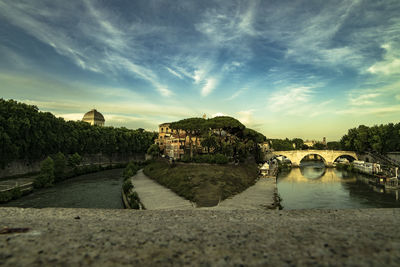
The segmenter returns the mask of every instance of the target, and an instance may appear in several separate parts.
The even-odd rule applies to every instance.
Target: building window
[[[163,133],[164,129],[162,127],[161,129],[161,133]]]

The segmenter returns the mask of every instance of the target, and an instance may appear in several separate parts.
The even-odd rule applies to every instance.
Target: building
[[[323,137],[322,142],[317,140],[305,140],[303,144],[306,145],[310,148],[314,146],[314,145],[318,143],[321,144],[325,145],[325,147],[327,143],[326,141],[326,137]]]
[[[190,138],[186,134],[185,130],[172,130],[170,127],[170,123],[164,123],[159,125],[159,130],[158,137],[154,142],[159,146],[161,154],[169,157],[177,159],[178,158],[185,153],[185,149],[190,149]],[[197,140],[197,147],[201,148],[200,143],[200,139],[196,140],[196,138],[192,136],[192,142],[194,145]]]
[[[84,114],[82,121],[89,123],[92,125],[104,126],[105,120],[103,115],[95,109],[93,109]]]

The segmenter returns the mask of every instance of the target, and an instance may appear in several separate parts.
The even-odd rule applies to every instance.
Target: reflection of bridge
[[[334,161],[338,158],[342,156],[349,156],[355,159],[358,159],[357,154],[352,151],[346,151],[326,150],[293,150],[289,151],[272,151],[267,154],[268,159],[277,156],[283,156],[287,158],[292,162],[292,166],[299,166],[303,158],[309,155],[319,155],[323,160],[326,166],[332,166]]]

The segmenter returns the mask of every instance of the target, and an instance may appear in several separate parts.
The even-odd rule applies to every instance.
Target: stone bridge
[[[334,161],[338,158],[342,156],[349,156],[357,160],[358,158],[356,153],[352,151],[347,151],[327,150],[293,150],[289,151],[272,151],[268,153],[267,158],[268,160],[276,156],[284,156],[292,162],[292,166],[299,166],[303,158],[309,155],[319,155],[323,160],[326,166],[333,166]]]

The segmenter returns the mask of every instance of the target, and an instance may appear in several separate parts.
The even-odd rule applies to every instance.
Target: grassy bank
[[[157,161],[146,166],[144,169],[145,174],[159,183],[169,188],[179,195],[194,202],[199,206],[215,206],[221,198],[221,200],[241,192],[250,186],[254,184],[258,175],[258,169],[256,163],[250,163],[235,165],[199,164],[183,164],[171,165],[164,161]]]

